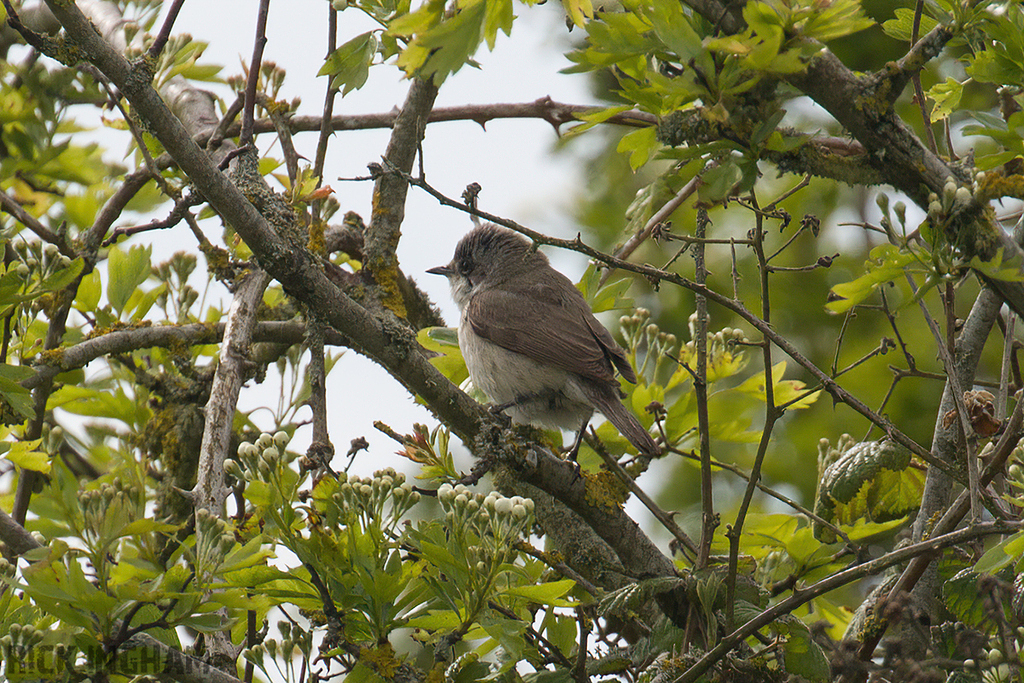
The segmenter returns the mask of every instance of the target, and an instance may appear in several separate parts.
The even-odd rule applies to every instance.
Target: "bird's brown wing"
[[[592,314],[584,299],[567,278],[563,281],[570,289],[531,282],[516,284],[504,283],[502,287],[485,289],[474,294],[468,305],[466,313],[474,333],[502,347],[536,360],[602,383],[614,382],[613,364],[629,382],[635,382],[636,378],[623,350],[615,343],[610,334]]]

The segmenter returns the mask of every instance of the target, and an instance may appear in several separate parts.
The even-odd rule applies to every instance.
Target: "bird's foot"
[[[500,421],[505,428],[511,425],[511,418],[503,412],[508,408],[510,404],[499,404],[497,405],[492,405],[487,408],[490,414]]]

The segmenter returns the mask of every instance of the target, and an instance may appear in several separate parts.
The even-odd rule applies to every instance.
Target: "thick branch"
[[[228,312],[220,360],[205,411],[205,424],[200,454],[196,485],[193,491],[193,502],[196,510],[204,508],[216,517],[222,517],[227,494],[223,466],[230,447],[234,416],[241,385],[249,375],[247,368],[256,314],[270,278],[263,270],[255,270],[246,275],[237,289]]]
[[[401,174],[384,174],[377,178],[373,195],[373,209],[371,221],[365,236],[364,253],[364,265],[378,286],[383,304],[402,318],[406,311],[397,276],[398,265],[396,252],[401,233],[408,183]],[[437,94],[437,87],[432,80],[415,79],[411,86],[402,110],[397,119],[384,158],[386,164],[410,174],[425,131],[427,118]]]

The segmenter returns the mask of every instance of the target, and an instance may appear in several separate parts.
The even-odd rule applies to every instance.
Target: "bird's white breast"
[[[578,380],[565,371],[553,366],[537,362],[521,354],[508,350],[477,335],[463,313],[459,329],[459,344],[474,386],[481,390],[494,404],[504,404],[530,397],[534,398],[507,409],[506,413],[515,422],[556,429],[578,429],[583,419],[591,414],[592,408],[578,387]]]

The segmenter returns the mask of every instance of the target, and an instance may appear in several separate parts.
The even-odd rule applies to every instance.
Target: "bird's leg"
[[[590,420],[590,415],[583,422],[574,439],[574,441],[567,455],[567,459],[575,464],[578,456],[578,452],[584,439],[584,436]]]

